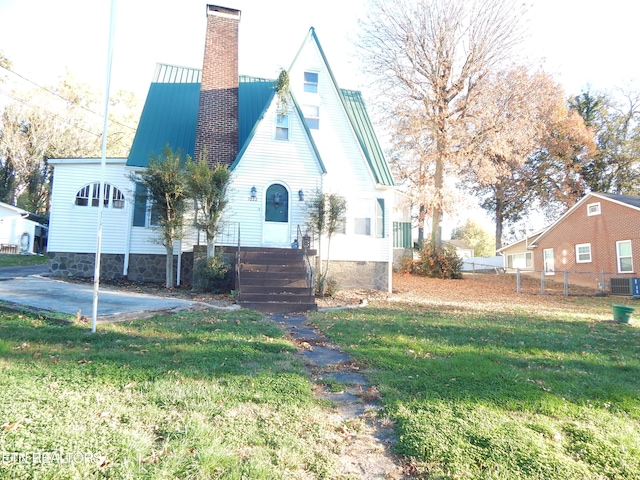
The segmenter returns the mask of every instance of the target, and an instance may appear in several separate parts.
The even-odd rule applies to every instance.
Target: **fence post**
[[[568,272],[566,269],[564,272],[564,296],[568,296]]]
[[[541,284],[540,291],[541,295],[544,295],[545,293],[545,270],[541,271]]]
[[[605,274],[604,270],[601,271],[602,285],[602,293],[604,294],[606,291],[606,287]]]
[[[519,268],[516,269],[516,274],[517,284],[516,289],[517,293],[521,293],[521,273]]]

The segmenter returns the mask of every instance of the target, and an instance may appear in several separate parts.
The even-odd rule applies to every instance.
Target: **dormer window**
[[[318,73],[312,72],[304,72],[304,92],[313,93],[318,93]]]
[[[99,191],[100,183],[96,182],[85,186],[77,192],[75,200],[75,205],[80,206],[91,206],[95,207],[99,206]],[[109,184],[104,184],[104,206],[116,209],[120,209],[124,208],[125,197],[123,193],[116,187]]]
[[[589,216],[593,216],[601,214],[601,206],[600,201],[596,203],[588,204],[587,207],[587,215]]]

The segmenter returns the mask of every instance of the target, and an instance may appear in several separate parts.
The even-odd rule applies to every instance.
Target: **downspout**
[[[125,247],[123,267],[123,276],[126,277],[128,276],[128,270],[130,258],[131,239],[133,218],[135,207],[135,205],[133,205],[129,202],[130,209],[129,220],[127,224],[126,232]]]

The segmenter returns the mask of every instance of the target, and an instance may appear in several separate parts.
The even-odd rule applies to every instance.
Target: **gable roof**
[[[640,211],[640,197],[636,196],[614,194],[608,193],[590,192],[581,199],[572,207],[555,221],[543,229],[527,237],[530,242],[527,247],[528,249],[537,247],[538,242],[548,234],[552,230],[556,227],[567,217],[578,208],[586,203],[595,199],[601,199],[609,201]],[[500,252],[525,240],[525,238],[497,250]]]
[[[167,144],[175,151],[179,150],[193,158],[194,153],[199,99],[202,73],[199,69],[161,64],[157,65],[127,161],[128,167],[146,167],[151,154],[160,154]],[[316,43],[374,179],[379,184],[389,186],[396,185],[366,109],[363,97],[359,91],[340,89],[313,28],[312,28],[295,58],[297,58],[309,37]],[[275,94],[276,80],[240,75],[238,97],[239,104],[238,133],[239,153],[230,168],[234,168],[242,156],[259,123],[262,119]],[[327,173],[297,100],[292,95],[295,109],[302,120],[305,130],[322,172]]]
[[[361,92],[353,90],[340,89],[326,56],[313,27],[311,27],[305,40],[293,60],[290,69],[296,62],[308,40],[314,40],[336,91],[345,110],[360,146],[376,182],[383,185],[393,186],[395,183],[382,149],[379,143],[372,124],[368,115]]]

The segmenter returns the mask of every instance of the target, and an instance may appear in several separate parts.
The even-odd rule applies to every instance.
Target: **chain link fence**
[[[546,271],[533,271],[529,270],[523,271],[518,269],[513,273],[508,274],[513,276],[514,288],[517,293],[529,294],[577,296],[595,295],[599,296],[610,295],[633,296],[640,295],[640,279],[614,272],[598,271],[600,272],[556,271],[552,272]]]

